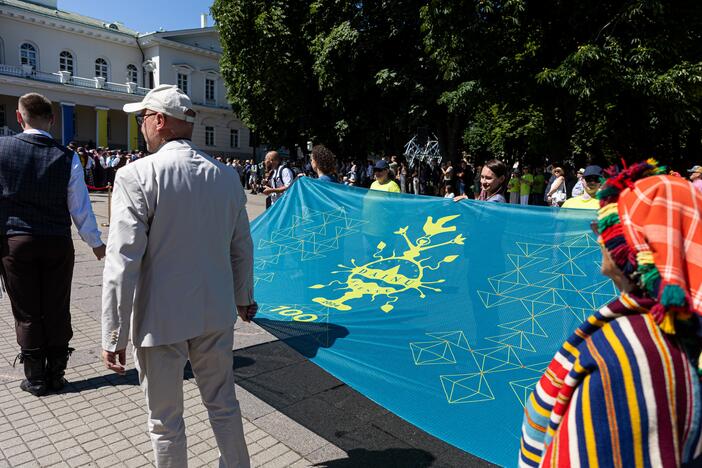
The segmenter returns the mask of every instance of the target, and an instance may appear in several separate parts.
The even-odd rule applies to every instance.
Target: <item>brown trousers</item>
[[[70,297],[74,260],[74,250],[72,240],[66,237],[41,237],[18,235],[7,237],[1,237],[0,251],[4,284],[10,299],[16,327],[17,342],[23,350],[31,349],[66,348],[72,336],[70,309]]]

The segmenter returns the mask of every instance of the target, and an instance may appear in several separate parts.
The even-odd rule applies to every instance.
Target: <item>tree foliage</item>
[[[481,159],[497,155],[507,159],[597,161],[655,157],[679,163],[699,156],[702,86],[702,5],[693,0],[566,1],[486,0],[381,0],[374,2],[335,0],[302,0],[295,2],[252,0],[216,0],[212,9],[224,46],[222,69],[234,110],[270,144],[287,146],[314,138],[351,157],[399,150],[420,126],[438,134],[444,154],[456,159],[465,148]]]

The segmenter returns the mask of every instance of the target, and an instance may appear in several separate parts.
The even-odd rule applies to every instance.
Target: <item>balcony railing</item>
[[[48,73],[36,70],[32,67],[28,65],[16,66],[0,64],[0,75],[12,76],[34,80],[84,88],[101,89],[117,93],[139,95],[144,96],[150,89],[139,87],[134,83],[123,84],[110,82],[101,77],[89,78],[74,76],[69,72],[64,71],[56,73]]]

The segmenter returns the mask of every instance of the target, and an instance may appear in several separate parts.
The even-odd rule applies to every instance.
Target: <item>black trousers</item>
[[[72,336],[70,309],[70,297],[74,260],[74,250],[71,238],[65,237],[40,237],[20,235],[1,238],[0,248],[3,280],[9,296],[15,321],[17,341],[22,350],[30,349],[63,348],[67,346]]]

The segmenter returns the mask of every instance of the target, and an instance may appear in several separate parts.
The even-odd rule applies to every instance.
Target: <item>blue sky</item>
[[[59,9],[84,15],[107,21],[119,21],[128,27],[143,33],[157,30],[162,27],[166,30],[184,29],[200,27],[200,13],[207,13],[214,0],[101,0],[97,1],[77,0],[58,0]],[[213,25],[212,19],[208,16],[208,27]]]

